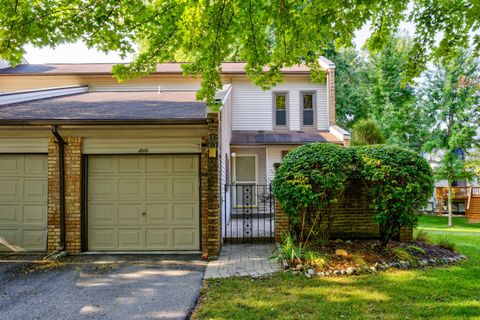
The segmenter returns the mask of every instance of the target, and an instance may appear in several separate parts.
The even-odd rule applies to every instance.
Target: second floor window
[[[302,126],[305,127],[314,127],[315,125],[315,93],[313,92],[302,92],[301,95],[301,116]]]
[[[274,93],[274,127],[281,128],[287,128],[288,126],[288,104],[287,93]]]

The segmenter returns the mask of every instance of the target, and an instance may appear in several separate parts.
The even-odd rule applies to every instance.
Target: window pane
[[[313,95],[311,94],[303,94],[303,109],[307,110],[308,109],[313,109]]]
[[[277,110],[276,113],[276,125],[279,126],[285,126],[286,124],[286,110]]]
[[[286,108],[286,96],[282,94],[277,94],[275,97],[275,104],[276,110],[285,110]]]
[[[255,157],[251,156],[237,156],[236,159],[236,178],[237,182],[255,182]]]
[[[303,113],[303,125],[310,126],[312,126],[314,123],[313,114],[313,110],[311,109],[309,110],[304,110]]]

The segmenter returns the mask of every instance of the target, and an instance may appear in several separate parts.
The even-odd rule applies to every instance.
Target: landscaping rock
[[[301,270],[303,269],[303,265],[301,264],[297,264],[295,268],[295,269],[300,271]]]
[[[375,266],[371,266],[369,269],[373,272],[376,273],[377,272],[377,268]]]
[[[420,260],[419,262],[420,266],[424,266],[423,267],[428,265],[429,264],[428,260],[422,259],[424,260]]]
[[[355,273],[355,269],[352,267],[348,267],[346,270],[346,274],[349,275],[353,275],[351,274]]]
[[[342,257],[349,257],[349,253],[346,250],[342,249],[336,249],[335,251],[335,255]]]
[[[341,270],[340,273],[342,275],[346,275],[347,274],[345,270]]]
[[[334,275],[338,275],[341,274],[340,270],[334,270],[333,273]]]
[[[315,272],[313,269],[309,268],[307,271],[307,275],[312,276],[316,273]]]

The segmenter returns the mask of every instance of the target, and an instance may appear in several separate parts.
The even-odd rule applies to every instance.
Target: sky
[[[129,56],[124,59],[121,58],[118,53],[113,52],[106,54],[93,49],[88,49],[82,42],[76,42],[78,43],[60,45],[54,49],[50,48],[36,48],[30,45],[25,46],[26,54],[24,57],[28,63],[33,64],[62,63],[111,63],[128,62],[132,61],[132,57]],[[368,24],[355,33],[355,45],[357,48],[361,48],[370,34]],[[414,30],[412,26],[405,24],[400,26],[402,28],[410,31]]]

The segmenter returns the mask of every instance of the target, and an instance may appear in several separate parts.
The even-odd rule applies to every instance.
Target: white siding
[[[222,219],[222,226],[224,226],[228,223],[230,215],[230,191],[225,192],[225,184],[227,183],[231,184],[231,181],[228,182],[227,175],[232,175],[228,172],[231,165],[230,151],[231,131],[231,101],[232,103],[231,94],[231,88],[227,91],[223,101],[223,105],[220,111],[221,139],[219,151],[220,152],[219,159],[221,159],[220,168],[221,199],[222,199],[221,207]],[[224,232],[224,227],[222,227],[222,232]]]
[[[274,164],[276,163],[280,163],[282,159],[282,151],[288,151],[296,147],[294,146],[275,146],[271,147],[267,147],[266,152],[266,157],[267,161],[266,166],[266,176],[267,184],[271,183],[275,176],[275,169]]]
[[[273,118],[272,91],[287,91],[289,95],[289,120],[290,130],[300,130],[300,91],[317,91],[317,130],[328,130],[327,90],[326,85],[322,85],[313,83],[306,78],[292,79],[288,79],[271,90],[264,91],[259,87],[253,84],[249,80],[243,79],[232,79],[232,115],[233,119],[232,126],[233,130],[273,130]]]

